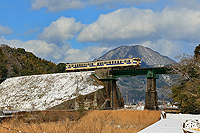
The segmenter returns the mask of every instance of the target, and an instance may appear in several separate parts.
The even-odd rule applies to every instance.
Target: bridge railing
[[[141,65],[140,69],[141,68],[157,68],[162,67],[171,68],[172,66],[172,64],[156,64],[154,65]]]

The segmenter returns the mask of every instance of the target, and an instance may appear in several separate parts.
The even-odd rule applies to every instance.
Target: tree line
[[[60,63],[57,65],[54,63],[50,61],[36,57],[34,54],[30,52],[26,52],[25,49],[21,48],[12,48],[6,45],[1,45],[0,50],[0,79],[3,78],[20,76],[33,75],[42,74],[57,73],[61,73],[65,71],[65,63]]]

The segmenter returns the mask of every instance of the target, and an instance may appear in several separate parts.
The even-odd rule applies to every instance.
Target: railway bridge
[[[125,69],[111,69],[113,68],[105,69],[97,69],[93,75],[103,82],[105,85],[106,90],[110,92],[110,97],[109,95],[110,102],[110,106],[112,109],[116,109],[120,107],[121,105],[121,103],[119,101],[119,93],[120,93],[117,87],[116,82],[118,77],[127,77],[141,75],[146,75],[147,81],[147,85],[145,101],[145,109],[152,110],[157,110],[158,108],[157,96],[156,85],[156,79],[158,79],[160,77],[157,75],[162,74],[170,74],[170,68],[166,67],[146,67],[148,68],[143,68]]]

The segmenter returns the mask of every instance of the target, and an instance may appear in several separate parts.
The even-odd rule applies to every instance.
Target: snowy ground
[[[187,119],[188,120],[198,120],[200,119],[200,115],[181,114],[167,114],[166,117],[166,119],[162,119],[154,124],[146,128],[139,132],[140,133],[183,133],[183,123],[185,123]],[[199,131],[192,130],[193,133],[200,133]]]
[[[68,100],[73,99],[76,97],[76,90],[78,84],[79,95],[85,95],[94,92],[99,89],[101,89],[104,87],[99,85],[97,86],[94,85],[94,79],[90,77],[90,76],[92,72],[72,72],[70,73],[47,74],[42,75],[24,76],[7,79],[2,83],[0,85],[0,108],[6,109],[23,110],[44,110],[52,107],[62,103]]]

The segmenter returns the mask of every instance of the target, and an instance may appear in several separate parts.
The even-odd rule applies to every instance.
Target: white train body
[[[91,62],[87,62],[73,63],[67,63],[66,66],[66,71],[74,71],[91,70],[103,68],[121,67],[132,67],[130,66],[136,67],[140,67],[141,65],[141,59],[139,58],[124,58],[126,59],[121,59],[105,60],[100,60]]]

